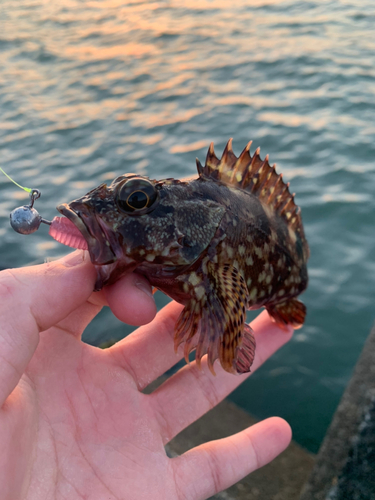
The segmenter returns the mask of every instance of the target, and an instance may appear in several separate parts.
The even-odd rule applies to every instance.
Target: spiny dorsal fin
[[[204,168],[197,159],[198,174],[202,178],[215,180],[227,185],[239,188],[250,192],[259,198],[263,204],[273,208],[274,212],[285,219],[290,228],[300,233],[303,242],[304,240],[304,234],[300,212],[300,208],[294,203],[294,194],[290,194],[289,189],[289,183],[285,184],[281,176],[276,173],[275,164],[271,167],[268,160],[268,154],[263,161],[259,156],[260,148],[256,150],[253,156],[250,155],[251,140],[246,146],[238,158],[232,151],[232,138],[227,143],[220,161],[215,155],[213,142],[211,143],[207,154]]]

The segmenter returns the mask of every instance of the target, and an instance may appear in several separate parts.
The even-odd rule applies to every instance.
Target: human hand
[[[216,378],[209,371],[203,358],[201,371],[197,369],[194,362],[180,370],[150,395],[142,394],[141,390],[181,359],[182,350],[175,354],[172,341],[174,325],[181,310],[181,305],[172,302],[160,312],[154,320],[109,349],[102,350],[83,343],[80,338],[84,329],[104,305],[108,304],[119,318],[129,323],[140,324],[151,321],[156,311],[151,294],[140,290],[137,284],[151,291],[145,279],[134,274],[128,275],[114,285],[100,292],[92,293],[95,280],[95,271],[91,263],[83,260],[81,252],[75,252],[65,259],[38,266],[0,272],[0,313],[2,319],[0,337],[0,478],[2,500],[118,499],[143,500],[205,499],[235,483],[247,474],[270,461],[287,447],[291,436],[289,425],[280,418],[270,418],[235,435],[197,447],[172,460],[165,455],[164,446],[179,432],[214,406],[249,376],[234,376],[227,373],[216,363]],[[258,340],[253,371],[291,337],[291,332],[280,331],[264,312],[252,323]]]

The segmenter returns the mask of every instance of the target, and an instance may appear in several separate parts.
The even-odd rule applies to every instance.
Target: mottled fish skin
[[[135,269],[148,278],[151,284],[185,306],[176,326],[175,347],[185,342],[185,358],[195,348],[198,367],[203,355],[207,353],[208,365],[213,373],[214,362],[218,357],[223,368],[230,373],[244,373],[249,371],[254,358],[255,342],[252,330],[246,323],[246,309],[266,308],[273,319],[281,326],[291,325],[296,328],[302,326],[305,316],[305,306],[295,298],[306,289],[308,281],[306,263],[310,252],[303,231],[300,211],[282,178],[268,162],[268,157],[261,161],[258,150],[250,156],[250,142],[238,158],[233,153],[230,139],[220,160],[215,155],[212,144],[208,152],[205,167],[197,162],[199,178],[190,180],[168,179],[157,181],[131,174],[118,177],[108,186],[103,184],[83,197],[57,208],[75,223],[87,241],[92,262],[97,266],[98,274],[97,289],[114,282],[124,274]]]

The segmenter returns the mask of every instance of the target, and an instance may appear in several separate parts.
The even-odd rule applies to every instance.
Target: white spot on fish
[[[251,256],[247,258],[245,262],[247,263],[245,264],[249,266],[253,265],[254,262],[252,257]]]
[[[198,285],[201,281],[201,278],[194,272],[192,272],[187,280],[194,286]]]
[[[203,286],[199,286],[195,288],[195,292],[196,298],[200,301],[205,294],[205,290]]]
[[[263,253],[261,248],[260,247],[256,247],[255,245],[254,250],[255,252],[258,257],[261,258],[263,257]]]
[[[264,271],[260,273],[258,277],[258,282],[260,283],[266,278],[266,274]]]

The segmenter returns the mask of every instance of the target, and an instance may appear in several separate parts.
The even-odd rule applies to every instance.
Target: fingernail
[[[137,278],[134,283],[134,285],[148,296],[154,300],[153,298],[152,289],[151,285],[145,280],[140,280],[142,279]]]
[[[77,266],[81,264],[85,261],[85,255],[87,252],[81,250],[77,250],[65,256],[59,260],[60,263],[66,267],[72,267]]]

